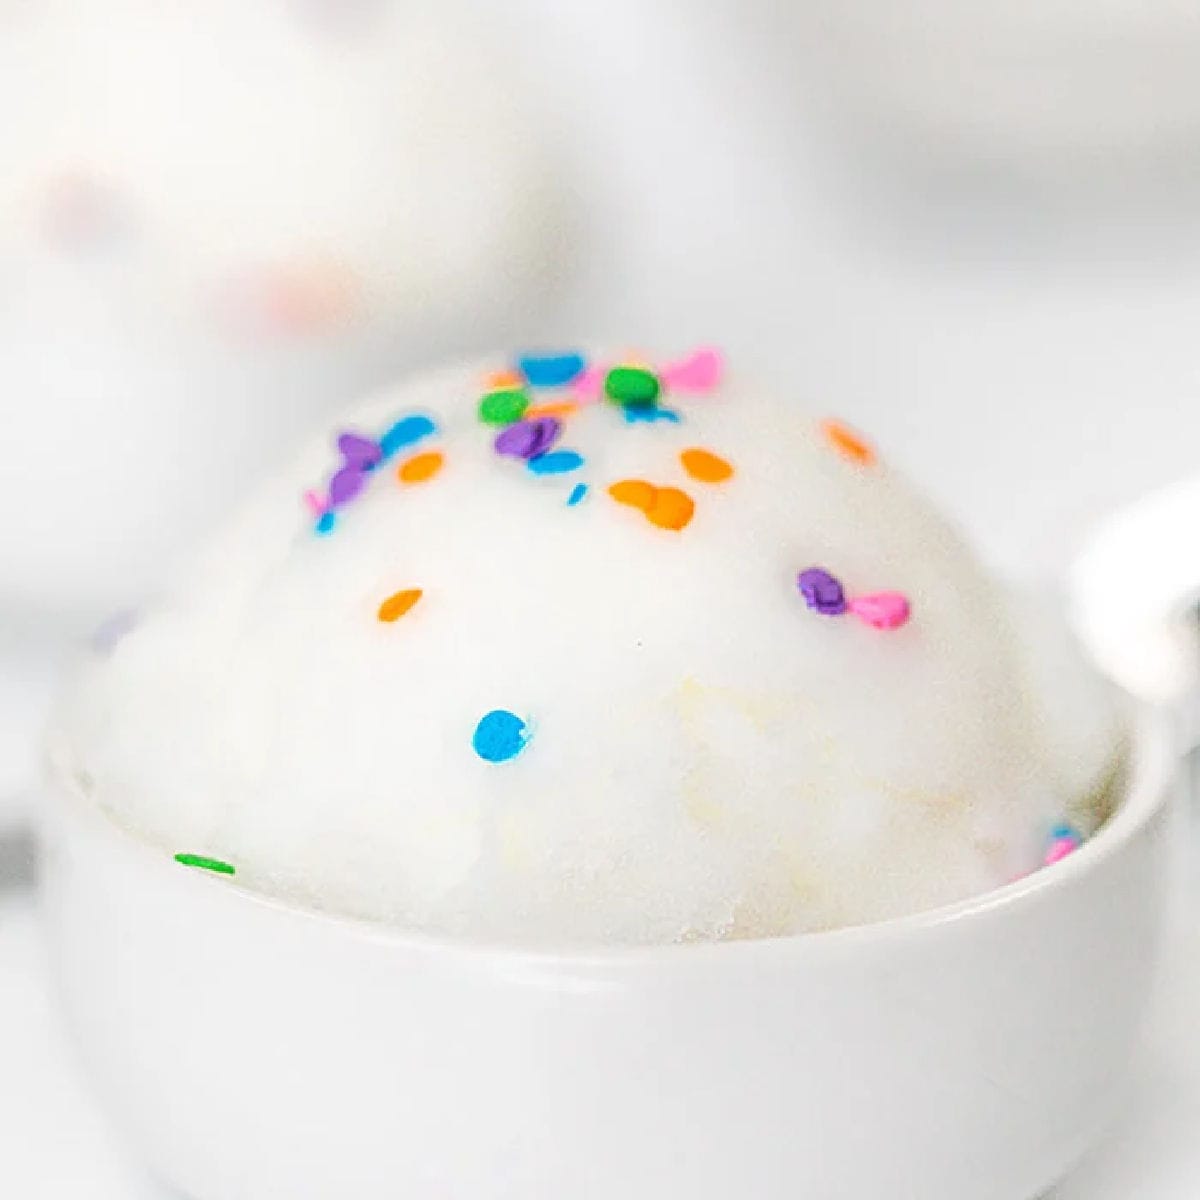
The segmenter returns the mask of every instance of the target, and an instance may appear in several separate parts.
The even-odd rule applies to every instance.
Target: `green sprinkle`
[[[621,404],[639,406],[652,405],[657,399],[661,390],[660,382],[654,373],[646,369],[635,367],[618,367],[609,371],[605,380],[605,391],[608,397]]]
[[[479,406],[479,418],[485,423],[495,425],[509,425],[519,420],[531,402],[525,392],[518,390],[506,389],[491,392],[483,396]]]
[[[234,866],[223,861],[194,854],[181,853],[174,856],[176,862],[186,866],[195,867],[230,876],[235,874]]]

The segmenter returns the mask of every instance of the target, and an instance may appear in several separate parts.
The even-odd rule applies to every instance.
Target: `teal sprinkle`
[[[583,465],[584,461],[583,457],[575,451],[567,450],[559,450],[536,456],[528,461],[527,466],[530,471],[537,475],[551,475],[567,473],[577,469]]]
[[[576,506],[583,500],[589,490],[587,484],[581,483],[575,485],[570,494],[567,501],[568,506]]]
[[[316,523],[315,529],[317,534],[324,536],[330,534],[334,529],[336,522],[336,518],[334,513],[331,511],[322,514]]]
[[[1078,830],[1068,823],[1062,823],[1055,826],[1051,832],[1051,840],[1056,840],[1069,839],[1077,842],[1081,842],[1082,838]]]
[[[557,354],[528,354],[518,357],[518,368],[524,375],[529,385],[536,387],[555,387],[567,384],[576,378],[584,371],[586,364],[584,357],[575,351]]]
[[[530,736],[526,723],[509,710],[491,710],[478,723],[472,739],[473,750],[485,761],[496,763],[507,761],[521,752]]]
[[[388,460],[402,449],[410,446],[436,432],[436,424],[427,416],[418,414],[404,417],[393,424],[380,439],[379,444],[383,460]]]
[[[624,415],[626,422],[631,424],[639,422],[654,423],[665,421],[678,424],[681,420],[680,414],[673,410],[660,407],[656,405],[629,405],[624,408]]]

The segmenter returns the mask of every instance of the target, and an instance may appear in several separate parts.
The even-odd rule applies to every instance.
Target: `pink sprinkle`
[[[598,365],[591,365],[569,385],[575,397],[580,403],[588,403],[596,401],[600,398],[606,373],[606,369]]]
[[[911,606],[906,596],[897,592],[882,592],[850,599],[847,604],[848,610],[867,624],[877,629],[888,630],[899,628],[909,620],[911,613]]]
[[[315,490],[309,489],[304,494],[304,501],[308,508],[312,511],[313,515],[319,517],[325,513],[327,507],[326,503],[322,498]]]
[[[702,392],[712,390],[720,381],[724,365],[720,352],[712,348],[701,348],[685,359],[665,365],[659,373],[662,381],[667,388],[683,391]]]
[[[1073,838],[1065,837],[1054,839],[1048,848],[1043,861],[1045,866],[1050,866],[1064,859],[1078,848],[1078,842]]]

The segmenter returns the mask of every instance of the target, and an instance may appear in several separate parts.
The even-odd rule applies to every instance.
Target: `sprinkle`
[[[584,459],[580,454],[571,450],[561,450],[539,455],[530,459],[527,464],[529,470],[536,475],[553,475],[567,473],[577,469],[583,465]]]
[[[862,466],[868,466],[876,463],[876,454],[872,447],[858,434],[848,426],[838,420],[830,419],[822,422],[821,429],[826,438],[834,448],[846,458]]]
[[[382,452],[379,445],[372,440],[351,432],[339,434],[336,446],[347,464],[365,470],[373,468],[382,459]]]
[[[692,448],[681,452],[680,459],[685,471],[696,481],[708,483],[719,483],[729,479],[734,473],[734,469],[728,461],[704,449]]]
[[[638,479],[629,479],[616,482],[609,487],[609,494],[619,503],[633,507],[645,512],[653,505],[657,491],[655,487],[647,481]]]
[[[409,415],[397,421],[384,433],[379,444],[382,459],[386,461],[403,449],[408,447],[436,432],[436,425],[429,417],[422,415]]]
[[[361,492],[366,482],[367,473],[355,465],[347,465],[335,473],[329,485],[329,502],[331,506],[340,506],[346,504]]]
[[[499,454],[526,459],[530,459],[547,451],[559,437],[562,429],[561,422],[553,417],[543,417],[533,420],[522,420],[503,429],[494,440],[494,448]]]
[[[567,505],[572,507],[578,505],[585,497],[589,489],[588,484],[580,483],[574,486],[567,500]]]
[[[220,860],[189,853],[179,853],[174,856],[174,861],[183,865],[198,868],[217,873],[231,876],[235,875],[235,868],[230,864]]]
[[[320,535],[327,535],[333,531],[336,523],[336,515],[331,511],[327,511],[320,516],[316,523],[315,528],[316,532]]]
[[[660,372],[663,384],[669,389],[692,392],[702,392],[711,390],[717,386],[723,373],[723,360],[720,352],[713,348],[700,348],[687,358],[664,366]]]
[[[641,367],[624,366],[611,369],[605,378],[604,385],[605,394],[612,400],[625,405],[652,405],[658,398],[661,388],[658,378],[649,370]]]
[[[303,498],[305,504],[310,510],[313,516],[318,518],[325,513],[327,506],[326,502],[314,489],[309,489],[305,491]]]
[[[822,568],[814,567],[800,573],[797,580],[799,588],[809,608],[828,616],[839,615],[845,612],[847,607],[843,587],[837,579]]]
[[[479,406],[479,417],[485,424],[504,425],[513,423],[522,417],[530,402],[528,397],[523,391],[507,389],[490,392],[483,397]]]
[[[1060,861],[1078,849],[1081,842],[1077,837],[1054,838],[1047,849],[1043,859],[1043,866],[1050,866]]]
[[[485,378],[485,385],[489,391],[521,389],[525,380],[518,371],[509,369],[492,373]]]
[[[665,421],[678,424],[682,421],[679,413],[674,410],[661,407],[657,404],[643,405],[628,404],[623,409],[626,422],[630,424],[641,422],[654,423]]]
[[[360,304],[361,283],[350,265],[336,261],[316,259],[295,261],[267,268],[239,284],[247,293],[242,303],[252,308],[249,314],[256,319],[265,332],[303,336],[329,331],[346,324],[355,316]]]
[[[436,450],[419,454],[405,461],[399,468],[398,475],[401,482],[407,484],[413,484],[427,481],[432,478],[440,471],[444,464],[444,455]]]
[[[414,588],[399,591],[387,598],[380,606],[378,612],[378,618],[381,622],[390,623],[396,621],[410,611],[422,597],[423,593],[422,589]]]
[[[497,763],[506,761],[516,756],[524,747],[530,736],[526,723],[514,714],[506,710],[497,709],[489,712],[480,720],[475,730],[472,741],[473,750],[485,761]]]
[[[579,408],[578,403],[569,401],[560,401],[536,405],[527,409],[524,414],[524,419],[531,420],[543,417],[561,417],[568,416],[577,412]]]
[[[897,592],[883,592],[852,598],[847,603],[848,610],[868,625],[878,629],[891,630],[903,626],[911,617],[911,606],[907,597]]]
[[[89,640],[89,646],[95,653],[106,654],[111,653],[116,647],[138,624],[139,614],[135,609],[124,609],[114,613],[102,622],[93,632]]]
[[[1079,848],[1083,841],[1082,835],[1070,823],[1060,823],[1051,831],[1049,844],[1043,858],[1043,865],[1048,866],[1060,861]]]
[[[653,503],[644,513],[654,525],[662,528],[677,531],[681,530],[689,524],[694,514],[694,502],[685,492],[672,487],[657,489]]]
[[[591,403],[599,399],[602,392],[606,372],[601,366],[593,366],[586,369],[572,384],[572,392],[580,403]]]
[[[580,376],[585,369],[586,362],[583,356],[576,352],[554,355],[523,355],[518,360],[518,367],[530,385],[537,387],[555,387],[568,384]]]

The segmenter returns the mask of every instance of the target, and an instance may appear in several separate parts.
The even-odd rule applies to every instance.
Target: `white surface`
[[[1167,740],[1149,729],[1138,739],[1129,796],[1101,834],[1059,865],[979,900],[905,920],[800,938],[543,954],[432,941],[280,907],[176,863],[127,837],[63,780],[45,792],[43,877],[48,939],[72,1028],[108,1108],[160,1174],[196,1200],[326,1200],[343,1192],[361,1200],[435,1194],[519,1200],[658,1200],[667,1193],[722,1200],[742,1192],[766,1200],[802,1195],[873,1200],[890,1191],[930,1200],[1031,1200],[1067,1170],[1120,1108],[1129,1052],[1151,983],[1171,825],[1166,800],[1174,758]]]

